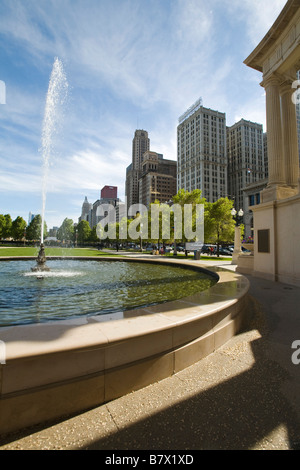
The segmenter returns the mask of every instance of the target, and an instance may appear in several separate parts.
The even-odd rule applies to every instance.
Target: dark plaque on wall
[[[270,230],[268,229],[264,229],[262,230],[258,230],[257,234],[258,236],[258,252],[263,253],[270,253]]]

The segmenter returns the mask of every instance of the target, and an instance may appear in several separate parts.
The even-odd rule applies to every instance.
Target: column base
[[[271,185],[261,191],[261,201],[262,203],[285,199],[292,197],[298,194],[300,192],[299,191],[298,187],[293,187],[282,184],[283,185],[277,184],[279,185]]]

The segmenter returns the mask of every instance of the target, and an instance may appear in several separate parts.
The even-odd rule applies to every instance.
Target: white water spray
[[[47,188],[48,174],[51,156],[53,155],[54,145],[54,137],[59,127],[60,121],[62,114],[62,107],[66,99],[68,90],[68,84],[62,63],[57,57],[54,62],[50,78],[46,101],[43,123],[42,136],[42,143],[43,171],[42,198],[42,213],[41,236],[41,244],[43,244],[44,238],[44,228],[45,212]]]

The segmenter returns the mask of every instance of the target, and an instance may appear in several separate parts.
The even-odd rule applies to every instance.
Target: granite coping
[[[36,324],[11,326],[0,328],[0,339],[6,344],[6,360],[11,361],[16,359],[67,351],[82,350],[95,347],[105,347],[113,343],[124,341],[134,337],[147,335],[151,332],[157,332],[171,329],[217,313],[235,304],[239,298],[245,295],[249,287],[249,281],[241,275],[221,268],[213,267],[209,269],[198,264],[191,266],[191,262],[184,260],[178,261],[164,259],[160,260],[140,259],[125,259],[129,262],[171,263],[208,272],[218,278],[218,282],[209,289],[181,299],[152,306],[109,314],[104,316],[86,316],[69,319]],[[102,259],[113,261],[123,259],[117,258],[100,258],[99,263]],[[95,259],[85,257],[83,259]]]

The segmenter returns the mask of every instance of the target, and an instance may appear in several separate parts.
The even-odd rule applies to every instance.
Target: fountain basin
[[[29,323],[38,323],[66,319],[86,315],[104,315],[103,321],[107,320],[108,314],[178,299],[209,288],[217,281],[215,277],[199,270],[189,269],[168,264],[154,264],[124,261],[120,259],[113,261],[89,259],[53,259],[47,258],[49,270],[32,269],[32,262],[27,260],[10,261],[1,263],[0,279],[0,327]]]
[[[194,363],[216,350],[240,330],[247,318],[247,297],[249,282],[244,276],[219,268],[210,268],[210,272],[219,277],[218,282],[208,290],[177,300],[147,307],[112,314],[110,321],[103,321],[102,316],[88,316],[53,322],[0,328],[0,340],[4,342],[6,349],[6,364],[0,364],[1,378],[0,413],[0,432],[6,433],[89,409],[167,377]],[[177,261],[161,259],[158,263],[178,263]],[[189,261],[181,261],[180,265],[190,265]]]

